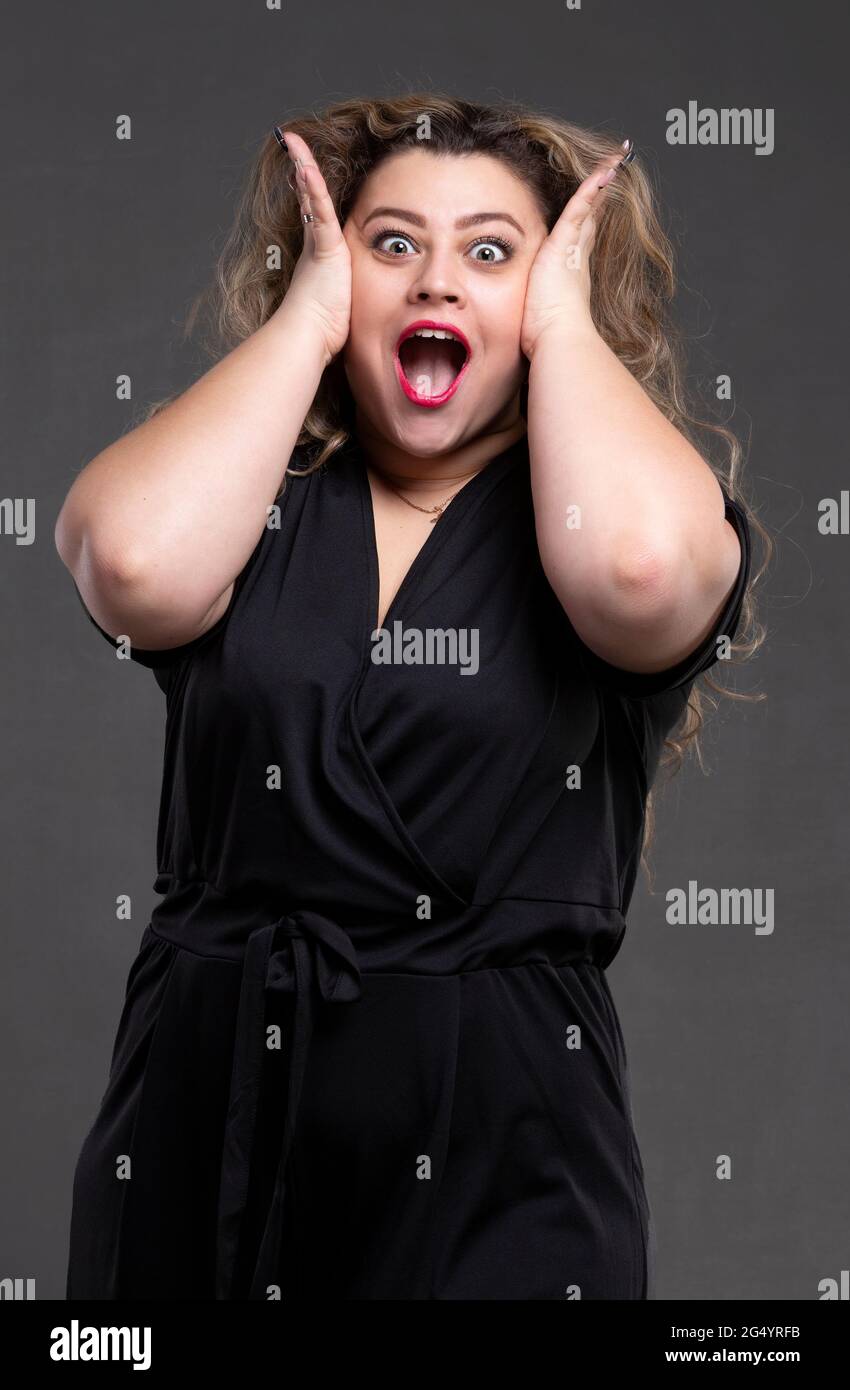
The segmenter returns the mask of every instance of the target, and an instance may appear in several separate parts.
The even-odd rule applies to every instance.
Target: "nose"
[[[465,298],[460,272],[454,261],[452,254],[448,249],[442,251],[435,249],[424,256],[417,267],[408,290],[408,298],[411,303],[446,303],[454,305],[462,305]]]

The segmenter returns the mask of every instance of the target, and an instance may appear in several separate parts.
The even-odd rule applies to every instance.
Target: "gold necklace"
[[[431,518],[431,524],[435,523],[443,513],[446,507],[457,493],[452,494],[442,502],[430,507],[424,507],[412,502],[392,484],[388,481],[386,475],[380,473],[379,475],[387,486],[399,497],[410,506],[426,514],[436,513]],[[457,490],[463,487],[468,479],[464,479]]]

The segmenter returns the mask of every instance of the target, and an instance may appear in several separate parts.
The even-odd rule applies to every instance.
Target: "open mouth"
[[[465,374],[471,355],[468,339],[458,329],[428,321],[421,321],[407,327],[397,345],[395,355],[396,372],[401,386],[410,400],[417,404],[430,407],[442,405],[455,394]]]

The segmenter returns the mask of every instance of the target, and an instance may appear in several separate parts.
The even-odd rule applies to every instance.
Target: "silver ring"
[[[303,223],[307,224],[312,223],[316,220],[312,213],[302,213],[302,219]]]

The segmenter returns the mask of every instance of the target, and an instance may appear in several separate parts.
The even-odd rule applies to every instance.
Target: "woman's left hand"
[[[606,185],[611,182],[624,155],[602,162],[579,186],[566,205],[551,232],[540,245],[529,275],[521,333],[520,345],[524,355],[531,360],[542,336],[566,327],[571,331],[577,326],[595,330],[590,313],[590,295],[591,283],[590,262],[597,226],[596,215],[604,201]]]

